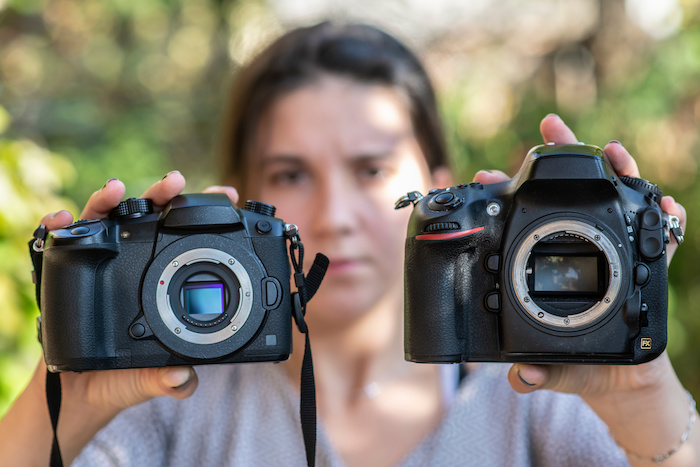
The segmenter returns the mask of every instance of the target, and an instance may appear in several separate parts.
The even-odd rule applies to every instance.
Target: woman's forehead
[[[283,153],[295,150],[331,150],[344,153],[383,151],[397,144],[402,139],[413,134],[410,112],[402,96],[390,87],[357,83],[346,79],[333,77],[318,81],[281,96],[264,115],[259,125],[258,146],[262,153]]]

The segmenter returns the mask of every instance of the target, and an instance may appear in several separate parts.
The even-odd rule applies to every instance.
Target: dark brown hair
[[[248,189],[245,178],[260,119],[269,108],[280,96],[310,83],[324,75],[337,75],[362,83],[386,85],[408,97],[413,128],[430,170],[448,165],[442,125],[437,108],[434,90],[427,74],[417,57],[397,39],[377,28],[362,24],[341,24],[333,22],[324,22],[313,26],[292,30],[278,39],[238,73],[234,82],[222,132],[221,150],[224,182],[235,185],[243,195]]]

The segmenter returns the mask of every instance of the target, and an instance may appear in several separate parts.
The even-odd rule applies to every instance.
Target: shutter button
[[[434,201],[439,204],[443,204],[442,205],[450,203],[455,197],[453,193],[447,192],[445,192],[435,196]]]

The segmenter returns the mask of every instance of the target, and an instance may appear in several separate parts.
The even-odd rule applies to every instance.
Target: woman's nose
[[[320,188],[316,194],[312,209],[314,209],[314,228],[318,234],[327,235],[341,235],[349,233],[358,227],[359,219],[357,215],[361,202],[361,193],[356,192],[351,183],[340,176],[329,177],[320,184]]]

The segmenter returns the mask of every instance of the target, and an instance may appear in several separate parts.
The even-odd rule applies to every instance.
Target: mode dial
[[[110,220],[120,217],[133,218],[137,218],[153,212],[153,204],[150,199],[138,198],[130,198],[121,202],[120,202],[118,206],[111,211],[109,215]]]
[[[276,211],[276,207],[272,205],[265,203],[257,201],[252,200],[248,200],[245,205],[244,210],[272,217],[274,217]]]

